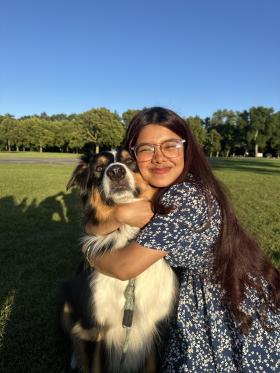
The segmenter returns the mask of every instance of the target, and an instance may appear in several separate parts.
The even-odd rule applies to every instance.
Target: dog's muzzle
[[[115,163],[108,166],[105,171],[102,183],[105,198],[110,198],[116,203],[123,203],[130,199],[135,198],[136,188],[135,181],[133,176],[131,172],[126,165],[119,163]]]
[[[118,165],[113,165],[107,169],[106,173],[110,180],[112,181],[116,181],[124,179],[126,175],[126,171],[124,167],[122,165],[116,164]]]

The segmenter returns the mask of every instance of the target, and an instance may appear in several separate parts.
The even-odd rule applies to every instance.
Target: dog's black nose
[[[120,165],[113,165],[106,172],[108,177],[112,180],[120,180],[124,178],[126,173],[126,172],[125,168]]]

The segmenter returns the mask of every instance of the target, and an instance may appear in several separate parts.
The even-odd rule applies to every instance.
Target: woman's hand
[[[137,227],[142,228],[150,221],[154,214],[151,208],[151,202],[142,200],[133,202],[116,206],[115,213],[115,218],[121,225],[126,224]]]
[[[98,225],[93,225],[90,221],[85,225],[85,230],[88,235],[105,235],[110,233],[116,230],[121,226],[125,224],[141,228],[145,226],[151,219],[154,215],[151,209],[151,202],[142,200],[140,201],[113,206],[112,212],[107,221],[103,223]]]

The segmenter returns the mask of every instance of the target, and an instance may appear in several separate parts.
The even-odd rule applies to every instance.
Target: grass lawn
[[[212,159],[210,163],[215,171],[215,175],[226,185],[238,216],[243,223],[259,242],[274,263],[280,268],[280,211],[279,207],[280,165],[280,160],[275,159],[271,160],[239,159]]]
[[[0,164],[0,267],[0,372],[11,373],[45,373],[68,372],[70,348],[57,327],[57,318],[59,286],[63,280],[73,273],[81,256],[78,243],[81,232],[81,217],[78,195],[74,192],[66,192],[65,186],[73,169],[72,165],[20,164]],[[280,215],[279,206],[280,160],[229,159],[212,159],[211,163],[218,178],[222,180],[228,188],[240,219],[257,238],[275,264],[280,268]]]
[[[11,152],[0,152],[0,159],[3,158],[53,158],[67,158],[65,159],[72,158],[76,158],[80,156],[79,154],[67,153],[59,153],[41,152],[37,152],[31,151],[19,152],[13,151]]]

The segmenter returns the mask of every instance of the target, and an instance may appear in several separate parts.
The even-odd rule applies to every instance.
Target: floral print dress
[[[213,259],[212,249],[219,235],[221,226],[221,213],[218,203],[211,196],[210,211],[204,194],[193,183],[186,182],[171,186],[161,199],[165,205],[174,205],[174,209],[166,215],[156,214],[150,223],[141,231],[136,240],[140,245],[168,252],[165,258],[169,265],[180,272],[180,288],[178,306],[174,320],[170,323],[170,334],[163,364],[160,372],[176,373],[187,372],[203,373],[256,372],[280,372],[280,315],[272,312],[268,315],[268,322],[275,328],[269,332],[262,328],[258,311],[260,307],[260,300],[255,291],[248,291],[245,300],[242,305],[244,311],[253,316],[253,323],[247,335],[240,334],[228,310],[222,301],[222,291],[220,287],[210,281],[211,264]]]

